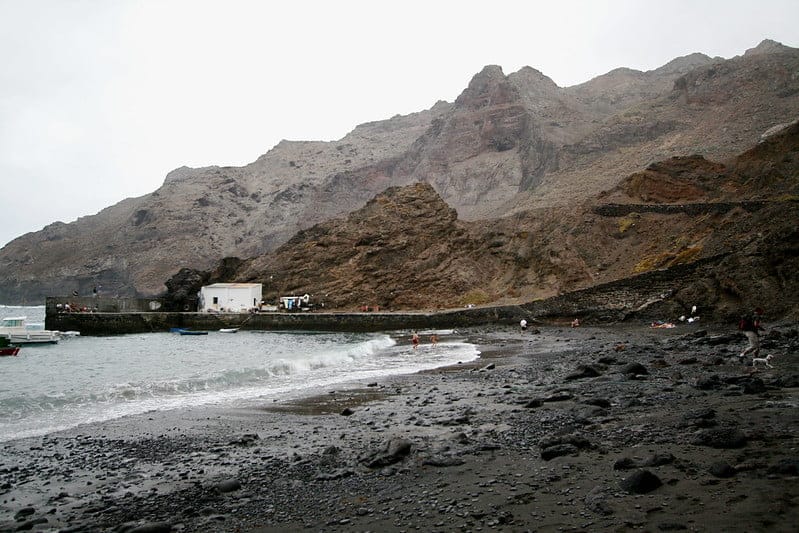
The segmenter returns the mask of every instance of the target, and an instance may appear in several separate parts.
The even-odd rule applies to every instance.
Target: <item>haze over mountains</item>
[[[680,247],[661,238],[637,236],[627,250],[597,246],[603,240],[589,228],[584,239],[573,238],[593,206],[610,202],[677,202],[738,201],[762,191],[745,183],[755,175],[724,164],[759,142],[762,134],[799,118],[799,51],[768,40],[729,61],[694,53],[647,72],[620,68],[575,87],[561,88],[529,66],[507,76],[496,66],[486,66],[453,103],[439,102],[428,110],[358,126],[341,140],[330,142],[282,142],[245,167],[180,168],[170,172],[157,192],[124,201],[69,224],[56,223],[18,238],[0,250],[0,302],[38,302],[48,295],[90,292],[98,284],[106,295],[155,295],[165,291],[164,282],[182,268],[213,269],[222,257],[254,258],[236,276],[248,280],[278,274],[282,284],[276,291],[312,287],[316,277],[324,278],[331,303],[344,307],[375,300],[398,307],[417,307],[432,301],[457,306],[468,293],[484,302],[539,297],[632,274],[643,252],[680,254]],[[427,256],[424,265],[414,264],[415,277],[382,277],[377,285],[360,279],[366,293],[345,283],[353,256],[334,254],[309,270],[311,256],[299,253],[316,236],[316,246],[342,222],[328,222],[363,208],[357,217],[371,248],[366,261],[408,273],[404,260]],[[673,190],[650,186],[644,198],[630,180],[654,162],[700,153],[707,161],[691,160],[690,172],[706,181],[714,168],[729,175],[724,188],[710,180],[698,194],[697,185],[676,170]],[[378,209],[382,202],[415,222],[420,231],[402,245],[391,232],[391,215]],[[714,231],[709,219],[689,233],[694,240]],[[795,189],[783,178],[767,185],[788,195]],[[357,246],[346,238],[339,244],[355,253]],[[304,272],[306,286],[297,281],[297,272]],[[474,268],[454,268],[471,260]],[[385,229],[383,240],[373,235]]]

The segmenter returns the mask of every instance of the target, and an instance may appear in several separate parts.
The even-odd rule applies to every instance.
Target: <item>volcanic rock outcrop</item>
[[[428,183],[388,189],[345,218],[334,219],[302,231],[273,252],[241,262],[238,268],[227,269],[227,280],[263,282],[267,300],[288,293],[309,294],[328,307],[353,309],[365,305],[393,309],[434,309],[486,303],[520,303],[675,266],[701,262],[703,266],[685,278],[685,270],[675,271],[667,290],[671,297],[655,306],[667,317],[678,316],[698,303],[705,312],[727,317],[752,304],[767,305],[773,314],[788,316],[798,312],[799,266],[799,122],[794,122],[727,163],[711,162],[700,156],[676,157],[652,164],[622,181],[616,187],[569,209],[536,209],[492,221],[463,221]]]

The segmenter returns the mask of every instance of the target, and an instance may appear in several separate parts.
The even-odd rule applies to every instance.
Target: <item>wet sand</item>
[[[774,353],[773,368],[754,368],[737,357],[745,340],[729,329],[694,323],[671,330],[654,330],[644,325],[576,328],[543,326],[540,334],[509,328],[471,330],[465,334],[482,348],[478,362],[372,382],[353,383],[300,400],[272,403],[250,410],[209,408],[149,413],[50,435],[0,444],[0,531],[320,531],[795,531],[799,520],[799,338],[795,324],[776,327],[765,337],[763,353]]]

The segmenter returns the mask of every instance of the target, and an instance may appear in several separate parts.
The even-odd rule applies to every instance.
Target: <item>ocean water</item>
[[[440,342],[435,346],[425,343],[413,351],[406,332],[363,334],[349,333],[240,331],[232,334],[211,331],[206,336],[184,336],[174,333],[153,333],[98,337],[75,337],[62,339],[58,344],[23,346],[18,357],[0,357],[0,442],[24,437],[42,435],[87,423],[98,422],[151,411],[205,405],[247,407],[278,399],[296,398],[314,393],[319,388],[347,382],[408,373],[473,360],[479,356],[478,347],[467,342],[454,331],[439,331]],[[0,317],[27,315],[29,323],[44,322],[44,307],[0,307]],[[425,342],[431,331],[421,337]]]

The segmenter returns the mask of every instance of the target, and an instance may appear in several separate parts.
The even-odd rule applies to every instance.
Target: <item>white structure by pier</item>
[[[258,307],[262,297],[262,283],[217,283],[202,287],[199,296],[199,311],[204,312],[248,312]]]

